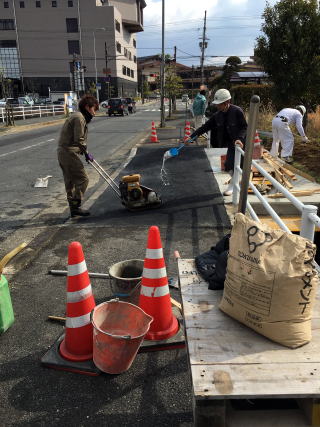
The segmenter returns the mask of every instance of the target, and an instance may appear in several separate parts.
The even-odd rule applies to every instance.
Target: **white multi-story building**
[[[143,10],[147,3],[143,0],[0,0],[0,70],[5,78],[12,79],[15,94],[21,93],[36,92],[46,97],[50,91],[76,90],[80,93],[97,82],[100,89],[100,99],[110,96],[131,96],[137,93],[137,68],[136,33],[143,30]]]

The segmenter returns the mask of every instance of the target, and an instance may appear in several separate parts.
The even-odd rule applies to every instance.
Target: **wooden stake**
[[[62,322],[65,322],[66,320],[66,318],[65,317],[53,316],[49,315],[48,318],[50,320]]]
[[[319,189],[307,190],[298,190],[290,191],[291,194],[295,196],[307,196],[320,192],[320,187]],[[286,197],[281,193],[276,193],[268,195],[269,198],[279,198]]]
[[[177,308],[181,311],[182,311],[182,307],[180,303],[173,298],[172,297],[170,298],[171,302],[172,306],[178,307]]]

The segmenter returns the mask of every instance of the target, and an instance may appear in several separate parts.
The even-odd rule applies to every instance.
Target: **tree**
[[[3,69],[0,68],[0,98],[5,98],[10,97],[12,90],[12,80],[9,79],[4,77],[4,73]]]
[[[96,83],[93,81],[92,80],[89,84],[89,86],[87,92],[91,95],[96,96]]]
[[[229,56],[226,61],[226,65],[230,67],[235,70],[238,70],[240,65],[242,61],[241,60],[238,56]]]
[[[180,92],[183,87],[181,77],[176,74],[175,66],[174,65],[170,65],[166,67],[165,74],[165,93],[166,95],[169,99],[169,117],[171,117],[172,109],[172,103],[174,103],[176,97]]]
[[[299,103],[310,105],[318,103],[320,87],[320,10],[317,0],[280,0],[273,8],[268,2],[263,14],[264,22],[261,29],[264,34],[256,39],[255,56],[274,83],[274,100],[278,108]]]
[[[236,56],[232,56],[228,57],[223,68],[223,72],[221,76],[214,80],[216,85],[217,83],[225,88],[230,88],[231,84],[230,80],[232,75],[239,70],[239,66],[242,62],[240,58]]]

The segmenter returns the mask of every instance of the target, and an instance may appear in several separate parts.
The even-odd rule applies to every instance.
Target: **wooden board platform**
[[[232,399],[294,398],[299,399],[315,399],[320,397],[320,300],[318,295],[314,310],[314,316],[312,328],[313,339],[310,343],[298,349],[289,349],[273,342],[253,331],[220,311],[218,307],[223,291],[214,291],[208,290],[208,285],[197,273],[193,259],[178,259],[178,265],[188,352],[191,370],[195,404],[195,415],[196,425],[211,425],[200,422],[203,413],[209,414],[208,405],[210,400],[213,407],[213,414],[214,426],[225,425],[225,415],[226,401]],[[320,425],[320,419],[317,414],[319,407],[311,401],[311,407],[308,412],[311,424],[305,425]]]
[[[301,226],[301,216],[281,216],[282,221],[286,224],[290,231],[295,232],[300,232]],[[259,216],[259,218],[261,222],[266,224],[269,226],[274,229],[278,229],[280,228],[278,225],[271,217],[267,216]],[[316,232],[320,232],[320,227],[316,227]]]

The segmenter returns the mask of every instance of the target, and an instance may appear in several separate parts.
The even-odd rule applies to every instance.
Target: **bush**
[[[249,109],[250,100],[253,95],[258,95],[260,98],[261,106],[270,109],[270,107],[273,108],[272,95],[273,89],[273,85],[267,84],[248,84],[244,85],[240,85],[232,86],[231,90],[230,90],[233,98],[232,102],[236,105],[240,106],[241,108],[245,110]]]

